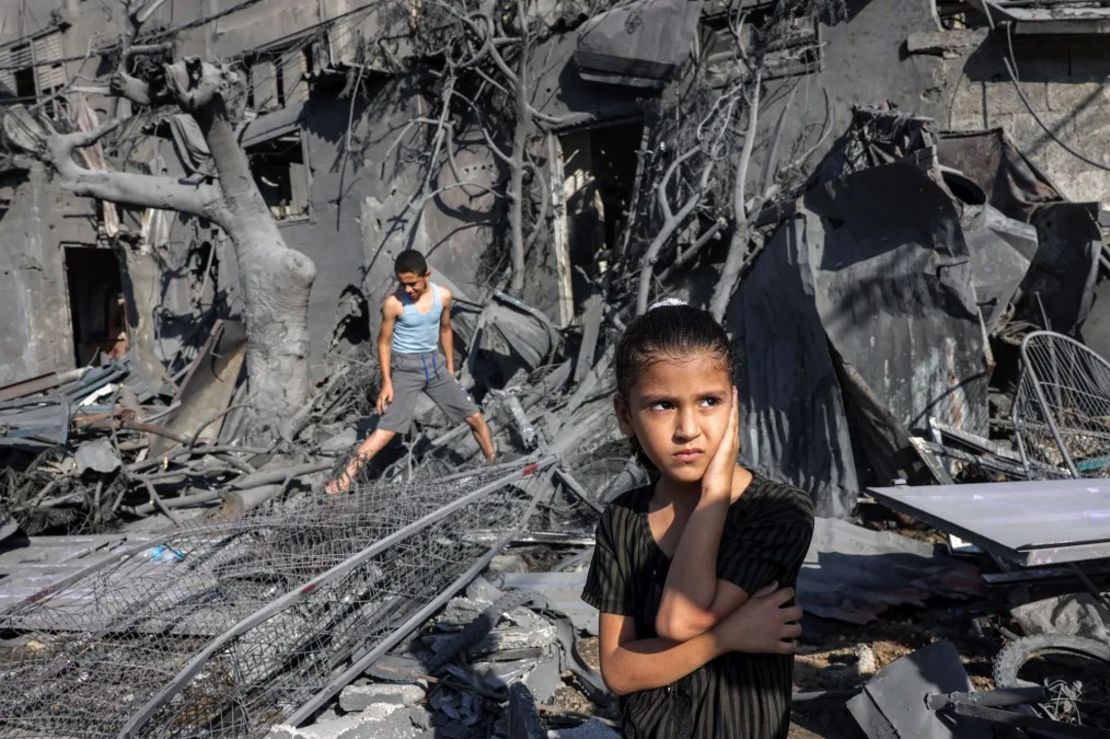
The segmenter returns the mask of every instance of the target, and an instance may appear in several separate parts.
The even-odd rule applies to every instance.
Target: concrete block
[[[1097,81],[1048,83],[1047,91],[1049,110],[1057,112],[1072,112],[1079,115],[1093,108],[1100,108],[1104,109],[1110,107],[1110,80]],[[1107,111],[1101,111],[1103,115],[1107,115]]]
[[[983,83],[985,94],[987,115],[991,117],[1001,114],[1027,114],[1030,107],[1037,112],[1048,112],[1049,108],[1047,91],[1048,83],[1041,81],[1019,82],[1026,101],[1030,104],[1028,109],[1011,81],[1007,79],[1003,81]]]
[[[501,597],[505,593],[484,577],[478,576],[466,589],[466,596],[471,599],[483,601],[491,603]]]
[[[363,711],[376,704],[413,705],[425,698],[425,690],[418,685],[407,684],[373,683],[366,685],[348,685],[340,692],[339,703],[341,710],[348,712]]]
[[[957,80],[951,103],[948,126],[953,129],[977,129],[986,127],[983,82],[970,80],[964,76]]]

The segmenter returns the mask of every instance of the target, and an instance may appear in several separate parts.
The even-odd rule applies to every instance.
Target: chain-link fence
[[[1110,466],[1110,364],[1088,348],[1073,339],[1053,332],[1039,331],[1028,334],[1022,344],[1022,373],[1011,413],[1019,450],[1027,468],[1036,478],[1103,477]]]
[[[0,615],[0,629],[31,634],[16,659],[0,668],[0,735],[14,737],[236,737],[264,735],[271,725],[321,703],[342,687],[342,673],[422,618],[492,551],[488,531],[512,532],[521,526],[532,509],[535,496],[549,484],[550,461],[507,465],[435,480],[360,486],[353,495],[308,497],[269,507],[237,523],[174,533],[156,546],[129,550]]]

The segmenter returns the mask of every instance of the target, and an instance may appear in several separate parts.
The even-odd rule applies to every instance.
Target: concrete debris
[[[476,662],[471,665],[471,669],[480,676],[491,689],[503,689],[518,682],[527,686],[537,702],[546,703],[553,698],[557,688],[562,685],[560,660],[558,649],[550,647],[537,656],[519,660],[488,662]]]
[[[658,298],[679,296],[721,319],[737,351],[745,466],[806,489],[820,516],[796,586],[808,640],[851,626],[832,658],[809,666],[815,685],[798,703],[844,699],[867,736],[985,736],[983,718],[1032,702],[1031,693],[975,693],[954,644],[936,639],[942,624],[913,622],[929,608],[995,648],[1014,633],[1110,640],[1104,563],[1110,550],[1110,179],[1102,151],[1110,124],[1107,2],[1006,0],[870,2],[534,1],[507,15],[478,0],[392,4],[241,2],[212,14],[200,0],[148,0],[94,21],[62,0],[0,33],[0,423],[0,734],[110,737],[164,733],[278,739],[389,737],[611,737],[616,705],[596,670],[597,613],[581,601],[598,515],[617,494],[652,482],[613,420],[616,345],[624,327]],[[398,289],[393,258],[410,247],[427,256],[435,283],[453,295],[441,349],[458,381],[480,406],[499,454],[490,467],[470,432],[421,394],[410,430],[396,436],[337,494],[322,494],[380,422],[379,307]],[[175,72],[219,76],[226,126],[208,126],[173,100]],[[888,619],[927,647],[900,659],[856,634]],[[911,518],[970,544],[957,559]],[[248,228],[220,176],[250,189]],[[1053,703],[1078,705],[1072,684],[1054,686]],[[117,115],[77,152],[102,109]],[[1042,578],[1022,568],[1069,563]],[[487,20],[496,43],[472,43]],[[95,692],[110,678],[119,701]]]
[[[113,472],[121,466],[121,461],[112,448],[111,442],[107,439],[98,439],[82,443],[78,446],[74,456],[76,461],[77,473],[81,474],[88,470],[103,473]]]
[[[309,726],[299,728],[283,725],[273,726],[266,739],[418,739],[435,735],[427,730],[429,725],[424,708],[414,708],[391,702],[368,703],[360,712],[328,720],[319,721]]]
[[[410,706],[421,702],[425,696],[425,690],[421,686],[409,684],[369,683],[371,684],[354,684],[346,686],[339,694],[339,707],[346,712],[364,711],[374,704],[396,704]]]
[[[585,584],[587,567],[581,567],[575,572],[505,572],[500,574],[499,581],[503,588],[527,590],[541,594],[549,607],[569,617],[578,631],[596,636],[597,628],[596,612],[584,604],[580,596]]]

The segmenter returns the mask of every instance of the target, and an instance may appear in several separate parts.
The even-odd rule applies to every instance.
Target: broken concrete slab
[[[420,686],[413,684],[370,683],[361,685],[355,684],[348,685],[340,692],[339,705],[342,710],[348,712],[363,711],[376,704],[384,703],[411,706],[423,700],[425,696],[425,690]]]
[[[557,642],[557,628],[553,623],[524,607],[509,610],[504,616],[513,623],[509,624],[503,623],[495,628],[480,641],[467,651],[473,657],[487,656],[495,659],[508,653],[519,650],[542,650],[550,648]]]
[[[475,663],[470,668],[483,676],[483,681],[493,690],[503,690],[508,686],[518,682],[525,684],[532,692],[537,702],[546,703],[553,697],[558,687],[562,684],[560,657],[556,649],[548,649],[539,659],[526,659],[501,662]]]
[[[114,449],[109,438],[101,438],[81,443],[78,447],[75,454],[75,460],[78,473],[81,474],[90,469],[97,472],[104,473],[112,472],[120,467],[121,461]]]
[[[409,708],[394,703],[376,703],[369,706],[363,711],[297,728],[286,724],[273,727],[266,739],[414,739],[422,734],[424,729],[414,722]]]

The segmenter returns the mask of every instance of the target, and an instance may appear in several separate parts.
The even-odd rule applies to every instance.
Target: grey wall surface
[[[61,242],[75,235],[70,221],[64,217],[65,212],[81,207],[82,203],[64,197],[48,183],[45,171],[37,163],[28,170],[0,173],[0,194],[11,198],[11,206],[6,212],[0,211],[0,317],[0,384],[7,384],[50,372],[74,368],[75,358],[68,295]],[[91,200],[83,204],[91,207]]]

